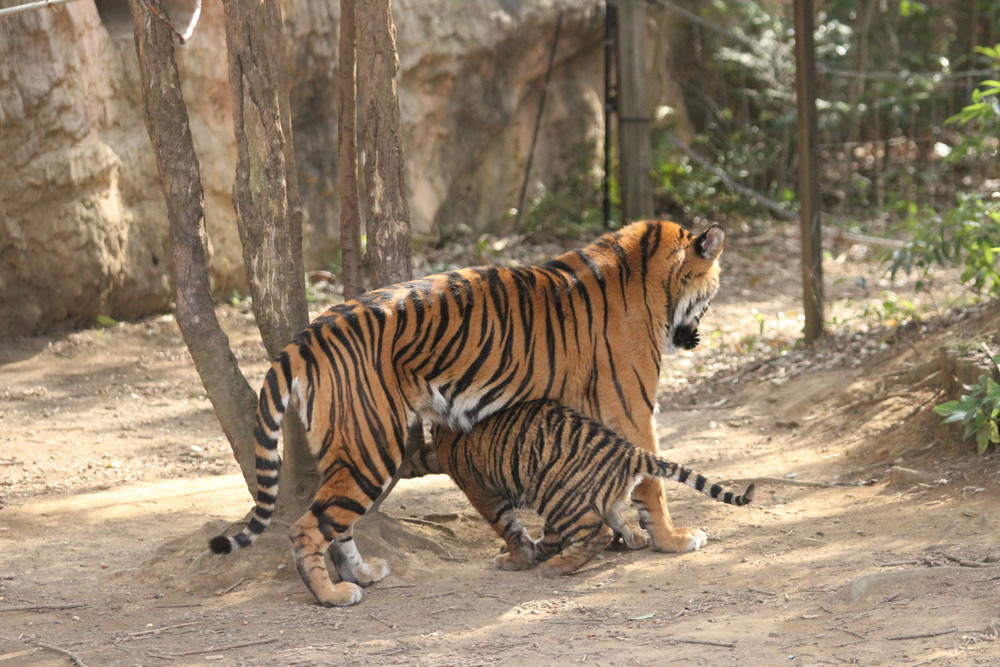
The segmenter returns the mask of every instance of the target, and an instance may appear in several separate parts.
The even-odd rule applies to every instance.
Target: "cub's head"
[[[698,325],[718,289],[720,269],[717,261],[726,243],[726,232],[722,226],[714,224],[699,236],[681,235],[682,243],[688,243],[682,250],[683,257],[671,272],[668,288],[670,328],[668,334],[668,346],[692,350],[699,342]]]

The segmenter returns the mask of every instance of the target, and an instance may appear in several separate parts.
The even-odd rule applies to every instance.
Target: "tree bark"
[[[295,168],[288,97],[288,80],[283,25],[278,4],[272,0],[224,0],[230,79],[237,144],[237,164],[234,200],[255,316],[268,354],[273,358],[308,322],[301,243],[302,213]],[[299,419],[284,420],[284,461],[278,506],[279,513],[297,511],[312,495],[318,479]]]
[[[366,189],[365,206],[368,241],[367,248],[376,288],[412,279],[411,247],[411,231],[404,175],[404,165],[400,129],[400,115],[396,83],[396,76],[399,66],[390,0],[365,0],[356,7],[357,34],[361,36],[357,43],[357,76],[361,110],[363,145],[366,157],[364,170]],[[409,457],[419,449],[428,447],[424,440],[422,426],[419,420],[409,426],[403,465],[368,513],[376,511],[398,481]]]
[[[803,297],[805,320],[805,342],[813,342],[823,336],[823,315],[824,307],[822,261],[822,236],[817,137],[816,80],[814,32],[815,18],[813,0],[797,0],[794,7],[799,169],[799,186]]]
[[[175,292],[175,317],[196,368],[250,490],[256,487],[253,432],[256,397],[241,371],[216,317],[208,279],[209,271],[205,248],[204,199],[198,159],[194,148],[187,109],[183,98],[173,45],[174,33],[169,24],[136,0],[130,0],[143,93],[145,122],[155,154],[168,214]],[[162,11],[159,0],[148,0],[154,9]]]
[[[338,83],[339,103],[338,128],[338,165],[341,215],[340,232],[345,300],[356,298],[365,291],[361,240],[357,153],[357,128],[355,0],[341,0],[341,21],[339,31],[339,70]]]
[[[654,214],[652,180],[651,112],[646,93],[645,39],[646,27],[646,10],[644,1],[630,0],[618,3],[617,40],[617,108],[622,224],[648,218]]]
[[[395,30],[391,15],[390,0],[365,0],[356,7],[357,35],[357,65],[362,124],[362,142],[366,157],[365,162],[367,251],[373,271],[374,284],[380,287],[412,279],[410,223],[404,176],[399,107],[396,80],[399,63],[395,43]]]

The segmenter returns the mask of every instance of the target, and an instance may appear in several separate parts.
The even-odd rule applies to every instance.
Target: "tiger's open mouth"
[[[683,349],[690,350],[698,346],[699,342],[699,334],[696,328],[689,325],[681,325],[674,328],[672,340],[675,346]]]

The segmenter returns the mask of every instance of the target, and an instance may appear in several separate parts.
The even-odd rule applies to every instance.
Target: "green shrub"
[[[1000,431],[998,431],[998,418],[1000,418],[1000,385],[987,375],[980,375],[977,384],[963,386],[968,393],[961,395],[959,399],[946,402],[935,407],[933,411],[945,418],[943,423],[952,423],[961,422],[964,426],[964,438],[975,438],[979,454],[983,454],[991,444],[1000,444]],[[993,364],[1000,364],[1000,355],[992,357]]]
[[[1000,267],[998,260],[1000,237],[1000,193],[987,194],[958,194],[956,207],[942,213],[910,204],[904,226],[912,236],[905,246],[893,252],[889,271],[893,277],[900,269],[908,273],[914,270],[927,274],[933,265],[964,264],[961,281],[968,282],[979,293],[994,296],[1000,295]]]

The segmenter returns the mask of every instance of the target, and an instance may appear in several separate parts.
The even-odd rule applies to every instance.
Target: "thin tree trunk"
[[[256,489],[253,429],[256,397],[241,371],[216,317],[208,279],[209,269],[205,250],[204,199],[199,164],[194,147],[174,52],[174,30],[159,16],[155,15],[138,0],[130,0],[142,86],[146,127],[154,149],[169,220],[169,232],[175,288],[175,317],[196,368],[250,490]],[[148,0],[149,4],[163,15],[159,0]]]
[[[646,89],[645,45],[646,13],[645,3],[634,0],[618,3],[617,45],[617,109],[621,194],[622,222],[626,223],[651,217],[653,213],[652,169],[651,116]]]
[[[339,40],[339,65],[338,88],[339,96],[338,135],[338,165],[341,215],[340,232],[345,300],[355,298],[364,292],[364,276],[362,258],[359,200],[357,150],[356,49],[355,0],[341,0],[341,16]]]
[[[275,1],[247,0],[224,0],[230,78],[238,154],[234,199],[255,316],[268,354],[273,357],[308,323],[301,244],[302,214],[295,169],[288,97],[288,81],[283,26],[279,7]],[[284,461],[278,506],[278,512],[295,512],[312,496],[317,480],[313,459],[307,447],[302,426],[298,419],[284,420]]]
[[[367,250],[373,271],[375,287],[380,287],[412,279],[411,235],[400,128],[400,115],[396,84],[396,76],[399,66],[390,0],[366,0],[357,6],[355,15],[359,40],[357,44],[357,75],[361,109],[363,145],[366,157],[364,169],[366,189],[366,226],[369,240]],[[409,426],[403,465],[369,511],[376,511],[399,479],[408,459],[417,450],[429,446],[424,441],[422,425],[419,420]]]
[[[396,77],[399,64],[395,43],[395,30],[391,15],[390,0],[367,0],[356,7],[358,76],[361,107],[363,145],[366,157],[364,168],[366,188],[366,225],[369,241],[367,247],[376,287],[412,279],[410,225],[405,183]]]
[[[797,0],[794,7],[799,169],[799,188],[803,294],[805,321],[804,333],[806,342],[813,342],[823,336],[823,316],[824,308],[822,262],[822,235],[817,138],[815,49],[814,36],[815,14],[812,0]]]

